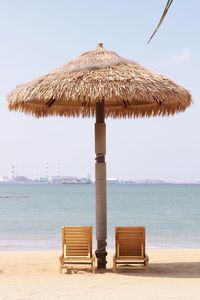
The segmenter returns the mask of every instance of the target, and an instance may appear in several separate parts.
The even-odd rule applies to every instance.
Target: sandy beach
[[[58,269],[59,265],[58,260],[59,253],[55,251],[39,252],[0,252],[0,300],[25,299],[105,299],[168,299],[200,299],[200,249],[188,250],[161,250],[153,249],[148,251],[150,258],[150,267],[148,272],[139,270],[114,273],[112,271],[112,253],[110,252],[108,258],[108,268],[106,273],[100,274],[94,274],[83,270],[73,274],[59,274]]]

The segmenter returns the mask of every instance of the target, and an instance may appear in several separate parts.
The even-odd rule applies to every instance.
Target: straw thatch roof
[[[25,84],[19,85],[8,97],[9,109],[21,111],[40,117],[50,115],[73,116],[81,116],[85,117],[94,115],[96,102],[104,100],[106,117],[131,117],[165,115],[170,115],[179,112],[184,111],[192,102],[190,93],[185,89],[166,77],[155,73],[132,61],[128,61],[117,54],[104,48],[101,43],[94,51],[85,52],[75,59],[46,75]]]

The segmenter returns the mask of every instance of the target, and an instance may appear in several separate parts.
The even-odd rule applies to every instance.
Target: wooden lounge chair
[[[116,227],[115,232],[116,252],[113,258],[113,271],[114,271],[118,268],[136,268],[141,267],[146,269],[147,271],[148,267],[148,262],[149,258],[148,257],[145,253],[145,228],[143,227]]]
[[[68,267],[74,267],[74,265],[78,266],[83,265],[90,265],[92,269],[93,272],[95,272],[95,258],[92,253],[92,226],[88,226],[90,227],[63,227],[62,230],[62,256],[59,258],[60,262],[60,273],[62,273],[62,269],[65,268],[68,270]]]

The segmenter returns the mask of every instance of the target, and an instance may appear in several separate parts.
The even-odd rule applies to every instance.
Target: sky
[[[167,0],[126,0],[122,1],[116,0],[78,0],[70,1],[36,0],[32,1],[22,0],[0,0],[0,157],[0,176],[11,175],[11,166],[15,165],[15,175],[26,175],[32,177],[45,176],[45,163],[49,163],[49,175],[56,175],[57,162],[60,164],[60,175],[76,176],[83,177],[89,175],[94,179],[94,163],[95,159],[94,146],[94,119],[50,117],[42,119],[38,119],[15,112],[9,112],[7,106],[7,94],[14,89],[16,85],[29,81],[52,70],[88,50],[95,49],[98,42],[103,42],[105,47],[116,52],[121,56],[136,61],[153,70],[169,77],[185,87],[192,93],[193,105],[183,113],[170,117],[159,117],[151,118],[118,120],[106,119],[107,133],[107,151],[106,156],[108,177],[122,179],[158,179],[176,181],[188,181],[200,179],[200,81],[199,73],[200,59],[200,0],[185,1],[174,0],[169,12],[163,24],[151,42],[147,44],[149,38],[156,26]]]

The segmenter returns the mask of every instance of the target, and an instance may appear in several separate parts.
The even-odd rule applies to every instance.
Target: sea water
[[[49,184],[31,185],[25,184],[18,185],[0,184],[0,251],[33,250],[61,249],[61,229],[63,225],[77,226],[92,225],[93,229],[94,242],[95,244],[95,187],[93,184],[83,185],[55,185]],[[114,230],[115,226],[146,226],[146,231],[147,247],[166,248],[200,248],[200,185],[130,185],[115,184],[107,186],[108,196],[107,194],[108,211],[107,215],[108,239],[107,237],[108,248],[114,248]]]

